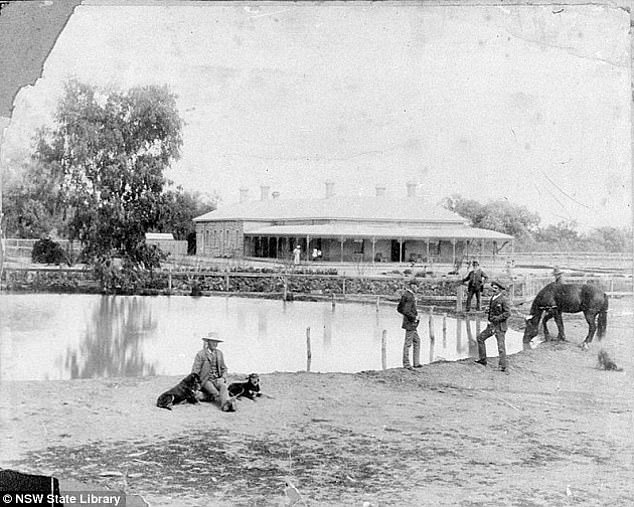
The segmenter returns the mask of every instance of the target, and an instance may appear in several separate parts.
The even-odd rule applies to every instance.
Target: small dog
[[[623,369],[617,366],[615,362],[611,359],[606,351],[602,349],[598,354],[598,358],[599,368],[601,368],[610,371],[622,371]]]
[[[159,396],[156,403],[157,407],[172,410],[173,405],[186,401],[193,404],[200,403],[196,397],[196,392],[200,389],[201,385],[199,377],[197,373],[191,373],[184,378],[179,384]]]
[[[237,398],[243,396],[255,401],[255,397],[259,397],[263,394],[260,391],[260,381],[258,373],[252,373],[246,378],[246,382],[233,382],[228,387],[229,394],[233,397]]]

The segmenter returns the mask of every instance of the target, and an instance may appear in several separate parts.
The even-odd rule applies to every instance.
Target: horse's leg
[[[550,341],[550,336],[547,325],[548,320],[550,320],[553,316],[551,312],[549,311],[545,311],[542,323],[544,336],[544,341]]]
[[[564,326],[562,314],[561,312],[557,310],[554,316],[555,320],[558,330],[558,334],[557,339],[561,341],[566,341]]]
[[[587,350],[589,347],[589,345],[592,341],[596,330],[596,326],[595,322],[597,314],[596,312],[586,311],[584,315],[589,327],[588,334],[585,339],[581,346],[583,350]]]

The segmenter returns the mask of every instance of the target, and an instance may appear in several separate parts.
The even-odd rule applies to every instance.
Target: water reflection
[[[150,308],[144,304],[142,297],[136,297],[126,300],[112,296],[102,296],[94,311],[78,348],[67,347],[65,365],[70,374],[70,378],[125,377],[155,375],[155,367],[144,360],[142,349],[142,342],[146,336],[151,336],[157,327]]]
[[[212,330],[218,331],[225,340],[221,345],[231,372],[239,373],[305,370],[306,366],[306,328],[311,327],[311,371],[353,372],[382,367],[381,343],[384,330],[386,334],[386,367],[401,367],[404,332],[401,328],[401,317],[392,306],[383,306],[340,303],[333,309],[330,302],[289,302],[231,297],[145,297],[39,294],[35,295],[0,295],[2,322],[0,329],[0,379],[54,379],[148,375],[159,374],[181,375],[189,372],[195,353],[202,347],[201,336]],[[480,330],[482,317],[477,315],[459,319],[422,313],[419,329],[422,363],[477,357],[476,333]],[[508,330],[507,349],[509,354],[522,350],[522,334]],[[489,357],[497,354],[494,339],[486,343]]]

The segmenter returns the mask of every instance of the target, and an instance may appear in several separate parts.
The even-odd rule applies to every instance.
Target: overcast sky
[[[336,195],[374,195],[376,185],[385,185],[390,195],[405,195],[407,181],[419,182],[419,193],[435,203],[454,192],[481,201],[504,198],[538,212],[545,223],[575,219],[582,226],[630,224],[631,216],[631,170],[629,13],[602,6],[443,7],[377,3],[310,4],[306,3],[199,3],[187,6],[79,6],[47,60],[42,79],[18,95],[3,154],[14,159],[24,152],[35,126],[47,121],[60,93],[62,82],[71,77],[99,85],[126,87],[149,83],[168,84],[177,96],[178,109],[185,121],[183,155],[169,175],[187,189],[218,193],[224,204],[238,201],[240,187],[247,186],[252,197],[259,197],[259,185],[266,184],[286,197],[323,196],[325,179],[334,180]]]

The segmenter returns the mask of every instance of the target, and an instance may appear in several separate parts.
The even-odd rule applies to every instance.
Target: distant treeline
[[[554,225],[540,226],[541,219],[537,213],[529,211],[525,206],[514,205],[505,200],[491,201],[485,204],[455,194],[440,201],[442,206],[470,220],[471,226],[496,231],[511,235],[516,238],[515,251],[585,251],[608,252],[632,252],[632,226],[615,227],[609,226],[597,227],[584,232],[578,231],[578,224],[574,221],[562,221]]]

